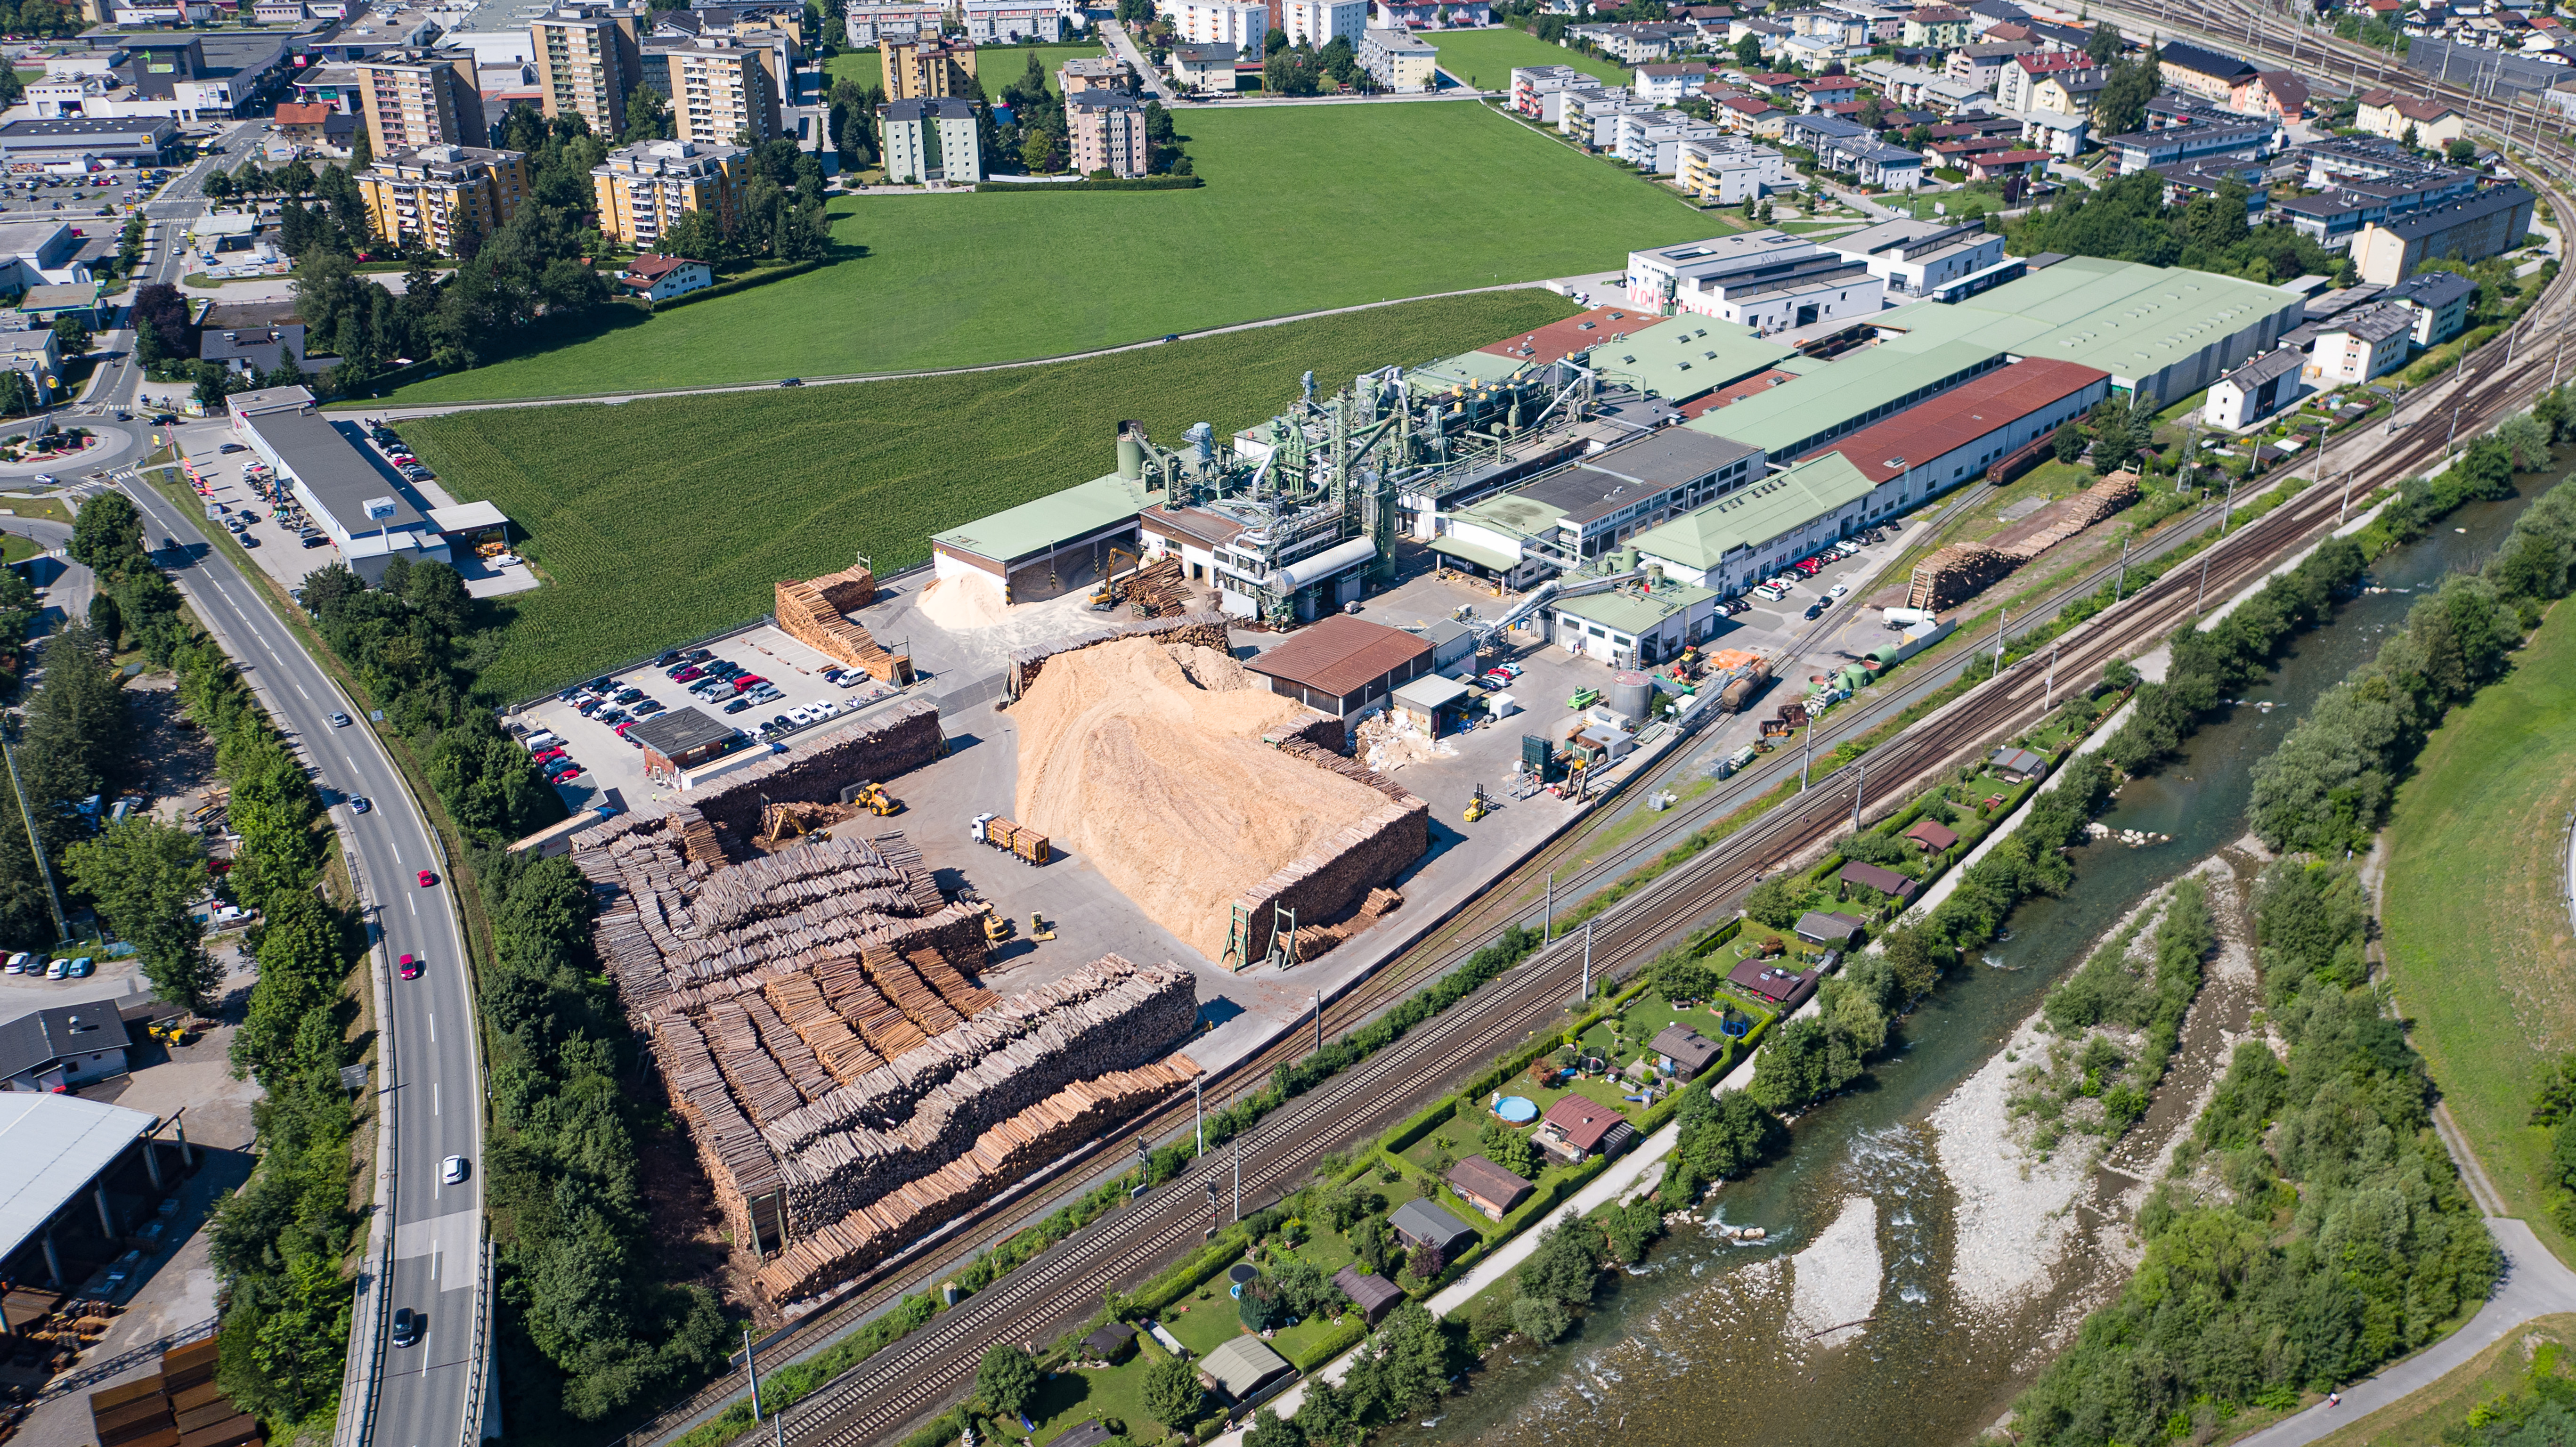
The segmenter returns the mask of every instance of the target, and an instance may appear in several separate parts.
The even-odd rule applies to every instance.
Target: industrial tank
[[[1613,711],[1628,718],[1642,720],[1647,716],[1653,688],[1649,675],[1643,672],[1624,670],[1615,674],[1606,700]]]

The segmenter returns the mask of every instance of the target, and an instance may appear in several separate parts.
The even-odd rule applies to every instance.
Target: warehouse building
[[[12,165],[52,166],[93,160],[147,166],[160,164],[177,140],[177,123],[168,116],[140,116],[124,118],[74,117],[17,119],[0,125],[0,161]]]
[[[2048,440],[2061,424],[2076,419],[2109,396],[2110,375],[2098,368],[2041,358],[2028,358],[1988,373],[1924,403],[1846,437],[1832,446],[1874,484],[1862,513],[1863,525],[1903,513]]]
[[[1592,658],[1615,668],[1645,668],[1671,659],[1690,646],[1707,641],[1717,618],[1718,592],[1667,576],[1651,586],[1631,586],[1587,595],[1558,603],[1547,610],[1548,638],[1571,653]]]
[[[2530,231],[2535,205],[2533,193],[2518,185],[2504,185],[2463,200],[2366,227],[2353,244],[2353,255],[2363,280],[2389,287],[2410,277],[2423,261],[2442,257],[2471,263],[2516,247]]]
[[[1861,349],[1757,394],[1696,417],[1686,424],[1689,429],[1731,438],[1781,458],[1795,458],[2008,363],[2008,356],[1998,348],[1963,341],[1921,347],[1890,342]]]
[[[1138,512],[1161,500],[1160,490],[1148,487],[1140,469],[1135,477],[1116,472],[931,536],[935,572],[940,580],[977,573],[1002,586],[1007,603],[1043,601],[1100,579],[1109,549],[1138,550]]]
[[[1828,451],[1765,478],[1749,488],[1638,536],[1633,544],[1642,562],[1661,566],[1666,576],[1725,597],[1736,594],[1855,529],[1865,516],[1874,483],[1838,451]]]
[[[1759,480],[1764,470],[1761,448],[1684,428],[1668,428],[1631,443],[1591,455],[1509,491],[1469,505],[1443,518],[1443,533],[1429,542],[1434,551],[1521,580],[1534,568],[1557,569],[1579,566],[1666,520]]]
[[[507,521],[485,500],[424,512],[406,485],[386,469],[344,427],[323,417],[310,390],[296,385],[234,394],[227,403],[234,433],[293,489],[305,512],[340,551],[342,559],[371,584],[379,580],[391,558],[450,563],[449,533],[481,534]]]
[[[1246,670],[1267,680],[1273,693],[1293,698],[1332,717],[1349,718],[1384,705],[1396,689],[1433,669],[1433,646],[1421,637],[1351,616],[1334,614],[1244,663]]]
[[[1624,383],[1649,396],[1680,404],[1766,371],[1797,354],[1792,348],[1724,323],[1689,315],[1660,321],[1635,317],[1630,334],[1614,334],[1592,344],[1583,361],[1605,380]]]
[[[0,1093],[0,1157],[21,1163],[0,1179],[0,1279],[70,1291],[129,1249],[128,1234],[151,1214],[152,1205],[194,1160],[183,1131],[167,1146],[151,1139],[164,1124],[152,1114],[48,1091]]]
[[[1803,239],[1768,229],[1631,253],[1626,278],[1629,301],[1636,306],[1712,317],[1767,332],[1806,326],[1844,316],[1864,316],[1881,309],[1885,284],[1866,267]]]

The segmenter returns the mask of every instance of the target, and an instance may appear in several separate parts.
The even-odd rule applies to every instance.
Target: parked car
[[[613,701],[621,705],[631,706],[646,697],[640,689],[629,687],[618,692],[614,697]]]
[[[694,663],[707,663],[713,656],[711,651],[705,648],[695,648],[687,651],[684,656],[687,661]]]
[[[219,454],[226,455],[237,454],[248,450],[247,445],[236,443],[224,443],[218,449]]]
[[[1848,595],[1850,590],[1848,584],[1838,583],[1828,589],[1827,594],[1828,598],[1840,598]]]
[[[648,717],[653,714],[665,711],[665,706],[655,700],[649,698],[634,706],[634,711],[638,717]]]
[[[0,964],[0,973],[11,975],[23,974],[32,956],[27,952],[12,952],[4,964]]]
[[[758,674],[744,673],[738,675],[731,680],[737,691],[746,691],[769,682]]]
[[[727,714],[733,714],[746,711],[754,706],[753,701],[747,698],[738,698],[725,705],[721,711]]]
[[[44,977],[50,981],[59,981],[65,978],[71,962],[65,958],[54,958],[48,965]]]
[[[687,682],[703,677],[702,670],[693,665],[684,665],[671,672],[671,677],[678,682]]]

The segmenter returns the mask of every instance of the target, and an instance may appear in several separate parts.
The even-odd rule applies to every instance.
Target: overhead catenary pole
[[[1993,666],[1990,672],[1990,679],[1999,675],[2000,662],[2005,650],[2005,638],[2008,621],[2008,609],[1999,609],[1998,636],[1993,652]]]
[[[2125,581],[2125,572],[2134,538],[2134,534],[2123,540],[2123,549],[2115,582],[2115,605],[2122,599]]]
[[[1322,1004],[1319,988],[1314,995],[1314,1011],[1316,1038],[1316,1051],[1320,1055],[1324,1049],[1324,1031],[1322,1017]]]
[[[755,1426],[760,1420],[760,1409],[753,1343],[750,1329],[746,1327],[743,1333],[746,1371],[749,1384],[751,1406]]]
[[[1197,1142],[1196,1154],[1203,1156],[1206,1150],[1203,1103],[1203,1076],[1193,1078],[1193,1100]]]
[[[1589,982],[1591,970],[1592,921],[1588,919],[1584,922],[1583,945],[1582,985],[1580,998],[1589,1000]]]
[[[1858,761],[1856,765],[1858,771],[1855,784],[1855,796],[1853,808],[1853,827],[1856,831],[1860,826],[1862,809],[1866,782],[1866,758]]]
[[[1546,880],[1543,915],[1542,944],[1552,941],[1552,924],[1553,872],[1551,869]]]

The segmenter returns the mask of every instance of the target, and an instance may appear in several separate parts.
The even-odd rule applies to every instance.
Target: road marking
[[[417,896],[408,896],[411,908],[411,912],[416,915],[419,913],[417,903]]]
[[[300,696],[304,697],[308,701],[310,701],[310,695],[305,691],[300,683],[291,680]]]
[[[440,1114],[439,1103],[439,1083],[433,1080],[433,1116]]]
[[[436,1043],[434,1012],[429,1012],[428,1017],[429,1038],[432,1044]]]

